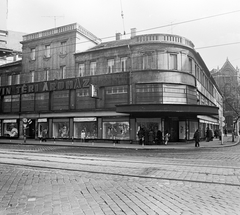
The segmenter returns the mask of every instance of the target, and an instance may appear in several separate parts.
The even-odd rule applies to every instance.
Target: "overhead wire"
[[[168,24],[156,27],[140,30],[136,31],[136,33],[138,33],[153,30],[168,27],[175,25],[185,24],[187,23],[194,22],[206,19],[214,18],[215,17],[222,16],[226,15],[240,12],[240,10],[236,10],[234,11],[226,12],[224,13],[207,16],[189,20],[178,22]],[[220,44],[209,46],[202,47],[196,48],[194,49],[201,49],[217,47],[229,45],[239,44],[240,42],[240,41],[236,41],[238,42]],[[84,41],[68,44],[66,46],[79,45],[77,44],[89,43],[93,41],[86,40],[88,41]],[[99,38],[101,40],[113,38],[115,38],[115,36],[109,36],[105,37]],[[50,47],[50,50],[56,49],[62,46],[60,46],[60,45],[58,46]],[[36,52],[44,51],[46,49],[39,49],[41,50],[36,50]],[[124,29],[125,36],[126,35],[130,35],[132,33],[126,33]],[[24,52],[24,54],[28,54],[31,53],[30,51],[28,52]]]

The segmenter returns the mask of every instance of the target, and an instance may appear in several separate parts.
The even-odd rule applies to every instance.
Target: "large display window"
[[[67,138],[71,137],[69,135],[69,119],[53,119],[53,138]]]
[[[37,134],[39,138],[42,138],[45,134],[45,137],[48,136],[48,129],[49,131],[48,126],[47,119],[38,119],[38,130]]]
[[[127,121],[116,121],[112,120],[112,121],[103,122],[103,139],[121,139],[125,140],[129,139],[129,122]]]
[[[97,121],[95,117],[92,117],[88,118],[74,118],[74,138],[85,139],[96,139],[97,137]]]
[[[11,119],[7,120],[3,120],[3,135],[7,137],[18,137],[19,133],[17,121],[16,119]]]

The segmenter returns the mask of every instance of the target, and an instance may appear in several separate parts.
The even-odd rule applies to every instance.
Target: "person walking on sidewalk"
[[[200,137],[199,130],[197,129],[194,134],[195,146],[195,147],[199,147],[200,146],[199,141],[200,143]]]
[[[165,145],[167,145],[169,140],[170,135],[167,130],[164,137],[164,141]]]

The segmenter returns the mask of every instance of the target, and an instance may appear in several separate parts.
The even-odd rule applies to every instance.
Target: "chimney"
[[[136,35],[136,28],[131,28],[131,38],[134,38]]]
[[[121,38],[122,34],[120,33],[116,33],[116,40],[121,40]]]

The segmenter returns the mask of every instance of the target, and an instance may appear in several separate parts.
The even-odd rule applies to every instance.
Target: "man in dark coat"
[[[194,134],[195,143],[195,147],[199,147],[200,145],[199,146],[200,139],[200,135],[198,129],[197,129]]]

